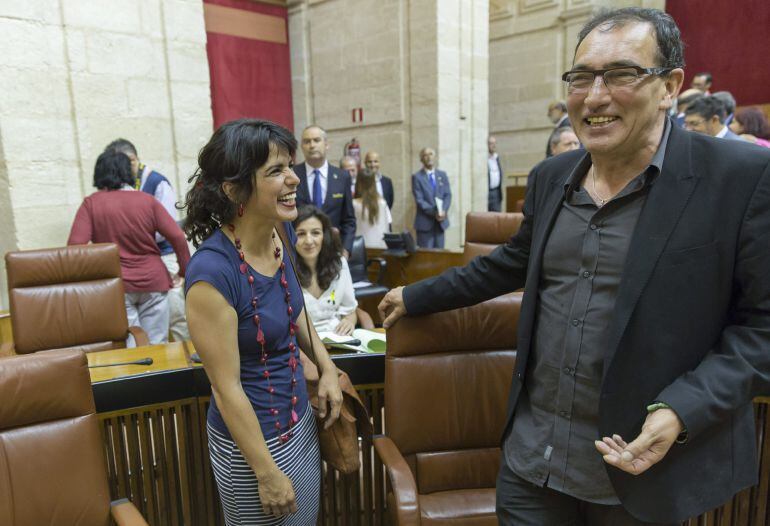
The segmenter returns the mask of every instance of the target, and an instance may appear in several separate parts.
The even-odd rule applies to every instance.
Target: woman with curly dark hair
[[[305,206],[300,209],[294,224],[297,236],[296,248],[299,256],[297,271],[302,285],[305,304],[317,332],[333,331],[342,335],[351,334],[357,322],[357,303],[351,275],[346,260],[343,256],[341,242],[338,235],[334,233],[329,217],[315,206]]]
[[[198,248],[189,265],[186,278],[187,315],[192,339],[212,385],[212,397],[207,419],[210,455],[227,525],[314,525],[318,514],[321,479],[321,465],[315,421],[309,403],[298,347],[310,349],[312,339],[321,376],[319,385],[320,415],[329,426],[338,417],[342,398],[336,370],[313,328],[304,322],[302,295],[288,254],[296,238],[290,222],[296,217],[296,190],[299,180],[292,170],[296,141],[287,129],[266,121],[244,119],[227,123],[218,129],[199,155],[199,165],[186,198],[186,233]],[[281,232],[287,232],[287,245],[283,243]]]

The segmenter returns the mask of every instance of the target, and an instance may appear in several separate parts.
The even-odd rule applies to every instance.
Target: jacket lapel
[[[632,237],[616,299],[613,320],[610,326],[608,345],[604,363],[605,373],[616,352],[621,339],[636,305],[649,279],[697,184],[698,178],[693,175],[689,134],[673,126],[669,139],[663,169],[650,189]]]

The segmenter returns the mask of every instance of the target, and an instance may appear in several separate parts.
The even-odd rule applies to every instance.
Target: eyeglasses
[[[619,67],[595,70],[578,70],[565,72],[562,76],[562,80],[567,84],[568,93],[580,93],[587,92],[593,86],[596,76],[601,76],[606,87],[610,90],[617,88],[623,88],[630,87],[636,84],[642,77],[650,75],[664,75],[672,71],[672,68],[644,68],[637,66],[623,66]]]

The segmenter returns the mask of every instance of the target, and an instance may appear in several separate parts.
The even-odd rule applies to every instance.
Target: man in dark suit
[[[350,255],[356,230],[356,223],[352,201],[350,175],[345,171],[328,163],[326,158],[328,147],[326,132],[320,126],[310,125],[303,130],[300,143],[305,162],[294,166],[294,170],[300,181],[297,191],[297,201],[300,206],[311,204],[316,206],[329,216],[333,226],[339,230],[346,258]]]
[[[670,122],[666,115],[683,82],[683,47],[677,26],[668,14],[652,9],[628,8],[598,14],[581,29],[571,72],[565,73],[570,119],[586,150],[567,152],[540,163],[525,202],[522,228],[507,244],[461,268],[452,268],[441,275],[388,293],[380,306],[388,328],[403,314],[417,315],[469,305],[524,287],[518,330],[517,360],[511,386],[497,487],[497,507],[500,524],[517,526],[674,524],[720,505],[738,491],[757,482],[757,457],[752,398],[770,391],[770,198],[770,151],[684,131]]]
[[[431,148],[423,148],[420,153],[421,160],[423,167],[419,171],[412,175],[412,191],[415,199],[416,209],[414,225],[417,235],[417,245],[424,248],[444,248],[444,233],[449,225],[447,212],[451,204],[451,192],[449,183],[446,173],[435,168],[436,160],[435,151]]]
[[[380,173],[380,161],[379,154],[374,151],[368,151],[365,156],[365,167],[375,174],[376,184],[378,193],[384,198],[388,206],[388,208],[392,210],[394,199],[394,193],[392,180],[388,177]]]
[[[502,189],[503,173],[500,161],[496,149],[496,138],[493,136],[488,136],[488,150],[489,154],[488,161],[488,211],[500,212],[502,203]]]
[[[548,107],[548,117],[554,125],[553,130],[563,127],[571,125],[567,111],[567,107],[564,101],[554,101]],[[547,142],[546,157],[551,157],[553,154],[549,136],[549,141]]]
[[[707,96],[699,99],[690,104],[685,111],[685,116],[684,127],[689,130],[710,135],[714,137],[737,141],[744,141],[738,135],[731,131],[725,123],[726,111],[723,102],[713,96]]]

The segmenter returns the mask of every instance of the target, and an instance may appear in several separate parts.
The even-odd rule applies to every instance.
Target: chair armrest
[[[413,476],[403,456],[390,438],[380,434],[373,439],[373,444],[378,455],[386,468],[393,491],[397,509],[393,510],[398,526],[420,525],[420,512],[416,484]]]
[[[12,356],[16,355],[14,343],[12,342],[8,342],[0,344],[0,357],[5,357]]]
[[[141,327],[135,326],[128,326],[128,332],[134,337],[137,347],[141,346],[145,346],[150,344],[148,337],[145,331]]]
[[[373,263],[379,264],[379,270],[378,275],[376,281],[377,284],[382,285],[382,281],[387,267],[387,261],[383,258],[378,257],[372,258],[367,260],[366,266],[367,270]]]
[[[134,505],[127,499],[122,499],[111,502],[111,515],[115,523],[119,526],[149,526],[148,524]]]

